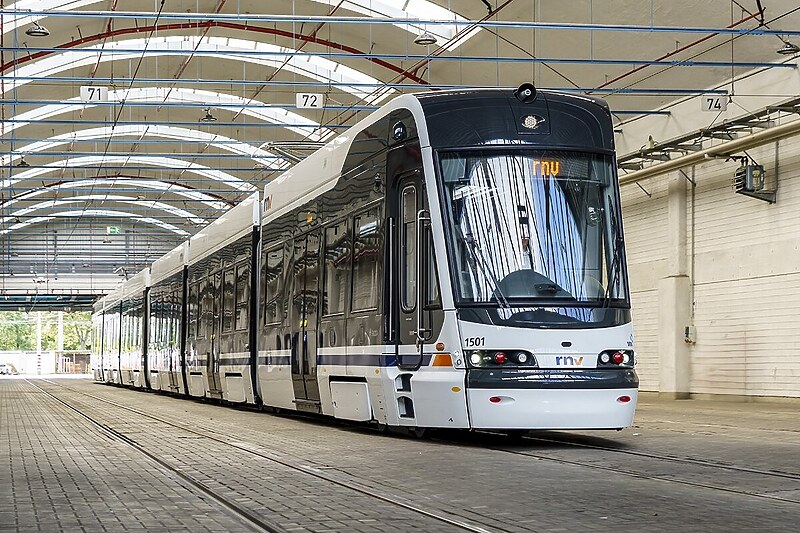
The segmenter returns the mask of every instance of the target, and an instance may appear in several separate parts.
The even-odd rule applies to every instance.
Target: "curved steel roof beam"
[[[388,0],[309,0],[329,6],[337,6],[342,9],[366,15],[376,19],[390,18],[395,19],[416,19],[453,20],[453,25],[439,24],[429,27],[411,24],[394,24],[394,26],[415,36],[426,31],[437,36],[443,42],[453,39],[462,28],[469,24],[469,20],[452,11],[427,0],[406,0],[402,7]],[[30,9],[40,11],[51,10],[72,11],[85,6],[100,3],[100,0],[21,0],[5,8],[11,10]],[[24,15],[14,14],[8,16],[8,20],[2,30],[4,34],[17,28],[47,18],[40,15]],[[478,32],[478,28],[445,47],[449,50],[454,50]]]
[[[161,210],[177,217],[184,218],[195,224],[205,224],[206,220],[187,211],[170,205],[165,203],[152,200],[137,200],[136,198],[122,195],[94,194],[82,195],[61,199],[45,200],[10,213],[6,216],[0,217],[0,225],[4,224],[18,217],[25,216],[42,209],[54,208],[73,203],[97,200],[102,201],[112,201],[130,204],[147,208]]]
[[[135,136],[140,138],[144,136],[151,136],[185,142],[193,142],[204,143],[232,153],[249,157],[259,164],[284,168],[290,164],[283,158],[268,151],[231,138],[216,134],[212,134],[199,130],[154,124],[136,124],[134,125],[119,125],[115,127],[101,127],[75,131],[50,137],[18,148],[4,156],[0,156],[0,165],[6,166],[10,165],[27,154],[44,151],[48,149],[81,140],[106,139],[112,137]]]
[[[334,134],[333,130],[323,127],[317,122],[281,107],[272,107],[264,103],[218,92],[184,88],[142,87],[109,91],[108,96],[110,101],[124,101],[137,102],[160,101],[165,103],[176,102],[188,102],[205,104],[212,108],[217,108],[215,104],[222,104],[226,106],[224,109],[276,124],[293,124],[285,128],[313,141],[321,141],[328,138]],[[79,111],[97,105],[81,101],[79,97],[69,98],[75,104],[55,104],[45,105],[12,117],[2,125],[6,134],[30,123],[73,111]],[[248,107],[240,109],[227,106],[248,105]],[[264,105],[264,108],[250,107],[254,105]]]
[[[88,219],[94,217],[127,218],[133,219],[137,222],[147,223],[175,233],[182,236],[189,236],[188,232],[168,223],[149,217],[142,217],[133,213],[111,210],[87,209],[83,210],[65,211],[51,214],[47,216],[37,217],[11,225],[9,228],[0,230],[0,235],[4,235],[31,225],[47,222],[59,218],[84,218]]]
[[[23,200],[27,200],[50,192],[68,189],[91,187],[106,185],[113,187],[117,185],[127,185],[138,189],[158,191],[162,193],[171,193],[194,201],[198,201],[214,209],[222,211],[226,210],[232,205],[212,195],[194,190],[188,187],[174,183],[166,182],[159,180],[148,180],[117,176],[112,177],[100,177],[81,180],[48,184],[44,186],[19,195],[0,203],[0,208],[4,208]]]
[[[34,168],[15,174],[13,178],[9,178],[0,182],[0,188],[6,188],[14,184],[27,179],[32,179],[52,171],[72,167],[101,165],[112,163],[151,165],[155,167],[164,167],[192,173],[213,180],[222,182],[236,190],[248,192],[258,190],[255,186],[230,174],[191,162],[176,158],[158,157],[149,157],[145,155],[131,155],[129,156],[90,156],[78,157],[49,163],[39,168]]]
[[[149,46],[158,50],[145,52],[147,57],[191,55],[197,51],[203,51],[206,57],[233,60],[281,69],[318,81],[332,81],[344,85],[338,86],[341,90],[369,103],[378,103],[397,91],[385,86],[382,82],[355,69],[310,53],[299,52],[294,49],[255,41],[218,37],[182,36],[164,36],[139,39],[126,39],[103,43],[103,48],[90,51],[70,50],[59,54],[54,53],[23,66],[18,66],[11,72],[2,76],[7,79],[4,84],[5,92],[31,82],[32,78],[45,77],[67,70],[109,61],[138,60]],[[257,52],[265,52],[270,56],[259,56]]]

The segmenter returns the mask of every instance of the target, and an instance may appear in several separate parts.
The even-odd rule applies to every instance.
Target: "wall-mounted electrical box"
[[[733,185],[735,192],[741,194],[763,200],[771,203],[775,203],[775,188],[767,188],[767,175],[763,166],[750,161],[743,161],[740,167],[736,169],[733,180]]]

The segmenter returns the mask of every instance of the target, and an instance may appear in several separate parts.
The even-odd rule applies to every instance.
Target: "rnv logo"
[[[556,365],[569,366],[581,366],[584,358],[583,356],[575,358],[571,356],[557,356],[555,363]]]

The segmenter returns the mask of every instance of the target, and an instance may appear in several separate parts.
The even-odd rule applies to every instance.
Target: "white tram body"
[[[127,281],[116,301],[111,294],[95,306],[96,338],[100,338],[97,380],[228,401],[317,413],[343,419],[414,428],[515,429],[620,429],[632,425],[638,388],[611,120],[605,103],[590,98],[543,92],[474,90],[405,95],[394,99],[266,186],[263,192],[240,203],[151,267],[149,274]],[[148,371],[149,382],[126,376],[109,379],[108,342],[114,343],[115,319],[138,291],[145,302],[140,366],[133,347],[118,350],[127,363],[116,368]]]

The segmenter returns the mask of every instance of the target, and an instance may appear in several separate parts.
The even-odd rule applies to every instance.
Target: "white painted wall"
[[[800,397],[800,207],[800,136],[748,151],[774,177],[777,163],[778,197],[775,205],[734,193],[730,182],[738,162],[713,160],[685,170],[697,183],[693,201],[691,184],[686,179],[686,251],[689,297],[694,303],[694,317],[686,322],[696,327],[696,343],[688,346],[688,393],[754,396],[779,396]],[[675,248],[671,244],[667,184],[678,175],[674,173],[642,182],[650,197],[634,184],[622,188],[623,210],[633,304],[633,313],[642,390],[668,392],[661,374],[665,354],[658,351],[671,332],[663,330],[663,316],[669,311],[659,307],[659,281],[671,275],[670,260]]]

